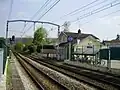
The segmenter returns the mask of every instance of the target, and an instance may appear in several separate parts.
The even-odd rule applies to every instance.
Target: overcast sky
[[[117,5],[106,10],[102,11],[98,13],[85,18],[80,20],[76,22],[71,22],[70,31],[75,32],[80,28],[81,29],[83,33],[89,33],[93,34],[102,40],[104,39],[104,40],[108,39],[108,40],[116,38],[116,34],[120,34],[120,4]],[[112,2],[115,1],[115,0],[98,0],[94,3],[89,6],[84,8],[89,8],[89,9],[84,10],[81,12],[71,16],[69,15],[65,17],[61,18],[60,17],[77,9],[94,1],[96,0],[60,0],[60,2],[50,11],[40,20],[43,21],[51,21],[60,25],[61,25],[66,21],[73,21],[77,19],[85,14],[103,6]],[[10,20],[17,19],[30,19],[40,7],[44,4],[46,0],[13,0],[12,10],[10,18]],[[11,0],[0,0],[0,36],[5,36],[6,22],[6,21],[8,18],[10,7]],[[9,36],[13,35],[13,34],[17,36],[21,36],[23,31],[26,30],[28,30],[27,31],[24,36],[32,36],[33,34],[33,27],[29,30],[26,29],[33,23],[28,24],[25,29],[23,29],[24,25],[24,23],[12,23],[10,24],[9,25],[9,30],[10,28]],[[57,27],[56,27],[49,25],[44,24],[41,26],[44,26],[49,32],[49,37],[56,37],[57,35]],[[47,7],[40,12],[33,20],[37,20],[49,7],[49,4],[48,7]],[[117,1],[113,4],[120,2],[120,0],[116,0]],[[56,0],[51,0],[51,5],[54,1]],[[37,27],[42,24],[37,24],[36,27]],[[99,5],[95,6],[93,6],[97,4]],[[91,8],[89,7],[93,7]],[[104,3],[101,3],[102,2]],[[99,4],[100,3],[102,4]],[[112,13],[113,12],[115,13]],[[113,14],[110,14],[111,13]],[[108,16],[105,16],[106,15]],[[12,30],[14,31],[11,31]]]

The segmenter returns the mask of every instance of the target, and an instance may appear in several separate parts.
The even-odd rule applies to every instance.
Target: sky
[[[117,34],[120,34],[120,4],[117,5],[115,4],[120,2],[120,0],[60,0],[60,2],[47,13],[44,17],[39,20],[42,21],[47,21],[55,23],[61,25],[66,21],[69,21],[70,23],[69,31],[73,32],[77,32],[79,28],[80,30],[81,28],[82,33],[88,33],[92,34],[96,36],[102,40],[108,40],[115,39]],[[14,20],[23,19],[30,20],[31,18],[40,8],[47,0],[13,0],[12,8],[12,10],[9,18],[8,18],[10,10],[11,2],[12,0],[0,0],[0,35],[1,37],[5,37],[6,23],[7,20]],[[9,23],[9,37],[11,37],[13,35],[17,36],[15,37],[26,36],[33,36],[34,31],[33,28],[33,23],[26,24],[21,22],[17,22],[19,23]],[[40,26],[42,26],[47,29],[48,33],[48,37],[57,37],[57,27],[51,25],[45,24],[36,24],[36,28]],[[90,12],[94,13],[94,10],[100,9],[98,8],[104,9],[105,4],[106,6],[105,8],[110,6],[110,4],[111,2],[113,6],[112,7],[100,12],[87,17],[81,19],[81,17],[83,17]],[[40,11],[38,15],[33,18],[32,20],[38,20],[39,17],[46,11],[47,11],[50,6],[55,0],[51,0],[51,3],[45,8]],[[73,11],[90,3],[94,1],[96,1],[96,2],[84,8],[80,9],[81,12],[78,12],[72,15],[64,16],[65,15]],[[31,25],[32,25],[32,28],[28,29]],[[61,32],[63,28],[61,26]],[[78,21],[74,22],[72,22],[76,20]],[[27,26],[24,28],[25,24]],[[22,33],[25,31],[25,34]]]

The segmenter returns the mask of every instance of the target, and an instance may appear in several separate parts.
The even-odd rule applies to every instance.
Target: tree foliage
[[[46,42],[47,34],[47,32],[45,28],[41,27],[40,27],[35,31],[34,36],[33,42],[35,45],[39,45],[42,44]]]
[[[34,44],[30,44],[32,45],[28,45],[28,47],[27,47],[29,51],[30,54],[35,52],[36,48]]]
[[[23,43],[21,42],[17,42],[19,43],[16,43],[15,47],[14,45],[15,50],[20,51],[22,51],[23,47]]]
[[[39,54],[41,51],[41,46],[38,45],[36,50]]]

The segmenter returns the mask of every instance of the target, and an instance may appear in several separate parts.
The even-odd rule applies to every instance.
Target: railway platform
[[[0,89],[1,90],[38,90],[31,80],[27,73],[26,72],[16,58],[13,54],[14,53],[11,53],[11,57],[12,58],[8,59],[8,62],[6,66],[7,66],[6,71],[6,78],[5,82],[6,80],[6,85],[3,86],[7,89]]]
[[[17,69],[16,60],[13,55],[13,53],[11,57],[8,61],[8,65],[6,66],[8,66],[7,68],[7,72],[6,76],[7,74],[6,78],[7,76],[6,81],[6,90],[12,90],[10,89],[15,90],[25,90],[24,86],[21,79]]]

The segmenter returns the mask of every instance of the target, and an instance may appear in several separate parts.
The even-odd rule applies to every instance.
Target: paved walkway
[[[2,76],[0,79],[0,90],[6,90],[6,77],[7,76],[3,75]]]
[[[15,65],[15,62],[16,58],[15,60],[12,53],[12,56],[10,60],[11,69],[12,75],[12,81],[11,79],[12,87],[13,89],[11,90],[25,90],[24,86],[18,73],[17,69]]]

